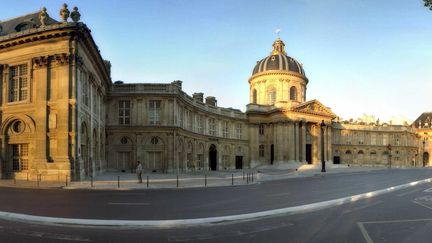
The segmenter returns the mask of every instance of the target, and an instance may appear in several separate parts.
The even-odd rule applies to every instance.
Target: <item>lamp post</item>
[[[321,154],[322,168],[321,172],[326,172],[325,165],[324,147],[324,129],[326,125],[324,122],[324,121],[323,119],[320,125],[321,133]]]
[[[425,142],[426,138],[423,138],[422,145],[423,143],[423,151],[422,155],[423,161],[423,167],[425,167],[426,158],[425,157]]]
[[[389,160],[389,168],[391,168],[391,156],[392,158],[391,152],[392,148],[391,144],[388,144],[387,149],[388,147],[389,153],[388,157],[389,156],[388,162]]]

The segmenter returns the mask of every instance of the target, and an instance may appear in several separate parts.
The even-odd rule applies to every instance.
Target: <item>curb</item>
[[[243,214],[204,218],[167,220],[115,220],[93,219],[86,219],[64,218],[29,215],[17,213],[5,212],[0,211],[0,219],[12,221],[60,226],[67,227],[102,227],[141,228],[153,229],[158,228],[172,228],[177,227],[215,225],[225,223],[256,220],[262,218],[283,215],[289,215],[298,214],[316,211],[323,209],[341,205],[348,203],[389,193],[394,191],[403,189],[427,183],[432,182],[432,178],[420,180],[383,189],[341,198],[303,205],[283,208]]]

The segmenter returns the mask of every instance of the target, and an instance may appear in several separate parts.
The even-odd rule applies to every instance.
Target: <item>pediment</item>
[[[337,117],[336,116],[331,110],[331,109],[323,105],[323,104],[316,100],[312,100],[298,105],[294,107],[293,108],[292,110],[296,112],[305,113],[309,114],[325,116],[333,118]]]

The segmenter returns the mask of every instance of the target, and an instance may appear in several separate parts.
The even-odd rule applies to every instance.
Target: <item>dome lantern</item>
[[[273,44],[273,50],[271,54],[272,55],[282,54],[286,55],[286,53],[284,49],[285,45],[283,41],[278,38],[277,39]]]

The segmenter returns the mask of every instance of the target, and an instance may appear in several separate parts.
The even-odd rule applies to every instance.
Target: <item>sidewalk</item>
[[[209,171],[174,174],[147,173],[143,175],[143,183],[138,183],[137,175],[133,173],[119,173],[107,172],[96,176],[93,181],[89,178],[83,181],[74,181],[70,182],[62,181],[57,182],[9,180],[0,180],[0,187],[39,188],[88,189],[102,189],[121,190],[144,189],[181,188],[213,187],[226,186],[234,186],[254,184],[266,181],[278,180],[291,178],[310,177],[320,175],[340,173],[352,173],[386,169],[386,167],[356,166],[338,165],[328,164],[326,173],[321,173],[321,164],[316,165],[301,165],[298,169],[267,166],[268,167],[253,170],[217,171]]]

